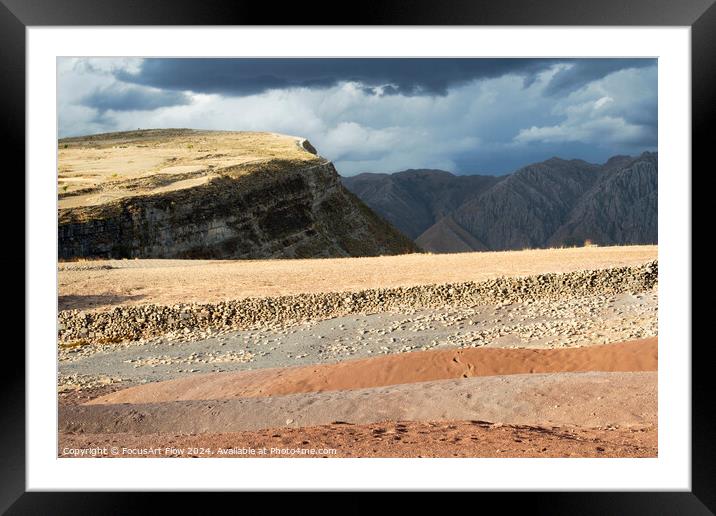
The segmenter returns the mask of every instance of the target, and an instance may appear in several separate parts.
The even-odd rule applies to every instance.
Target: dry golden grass
[[[302,163],[317,160],[316,156],[301,148],[302,138],[271,133],[176,130],[146,130],[65,139],[58,141],[58,188],[60,209],[102,204],[124,197],[164,192],[197,186],[226,169],[236,172],[237,167],[245,167],[249,170],[260,164],[278,160]]]
[[[93,261],[94,270],[72,270],[77,264],[59,264],[59,285],[60,309],[77,308],[105,308],[118,305],[147,303],[170,304],[189,302],[212,302],[249,297],[288,295],[306,292],[352,291],[370,288],[406,286],[425,284],[485,280],[501,276],[524,276],[544,273],[594,269],[640,264],[657,258],[657,246],[623,246],[448,254],[415,254],[385,257],[293,260],[228,260],[224,261],[196,260],[121,260]],[[101,269],[100,265],[108,265],[113,268]]]

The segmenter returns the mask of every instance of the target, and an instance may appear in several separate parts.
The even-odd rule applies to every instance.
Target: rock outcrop
[[[415,251],[415,245],[343,187],[333,164],[318,155],[307,140],[268,133],[233,133],[183,130],[153,130],[60,140],[59,258],[66,259],[85,257],[123,258],[271,258],[361,256],[396,254]]]

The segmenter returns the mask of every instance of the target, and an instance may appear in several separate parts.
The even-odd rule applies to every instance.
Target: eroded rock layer
[[[146,170],[134,173],[106,175],[102,162],[116,161],[124,148],[140,145],[143,139],[130,139],[120,146],[100,142],[100,154],[86,156],[99,162],[98,168],[68,176],[68,183],[60,189],[59,232],[59,259],[87,257],[116,258],[277,258],[386,255],[416,251],[415,245],[372,211],[342,186],[334,165],[309,151],[304,140],[282,136],[276,151],[268,152],[269,145],[259,136],[247,142],[242,139],[225,141],[228,137],[222,133],[182,133],[181,144],[172,136],[160,141],[165,145],[156,151],[164,161],[159,166],[155,155],[146,158]],[[72,181],[91,180],[90,187],[72,190],[68,188]],[[211,152],[227,147],[236,151],[236,157]],[[78,153],[90,144],[73,142]],[[249,148],[260,156],[249,159],[244,154]],[[75,167],[86,166],[78,157]],[[180,156],[167,158],[173,151]],[[105,173],[102,180],[92,178]]]

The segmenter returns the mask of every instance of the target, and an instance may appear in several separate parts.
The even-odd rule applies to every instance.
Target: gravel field
[[[647,292],[589,296],[555,302],[550,300],[473,307],[391,312],[347,316],[282,328],[250,331],[227,331],[215,336],[206,336],[207,332],[196,332],[188,337],[182,334],[145,341],[59,348],[60,390],[65,391],[79,387],[89,388],[121,382],[126,385],[171,379],[189,374],[224,371],[233,371],[335,362],[347,359],[362,358],[385,354],[455,347],[513,347],[544,348],[593,345],[654,336],[658,334],[657,291],[653,289]]]
[[[628,292],[636,293],[655,288],[658,276],[658,262],[653,261],[638,265],[520,277],[504,277],[478,282],[420,285],[409,287],[370,289],[353,292],[311,293],[277,297],[249,298],[210,304],[182,304],[169,306],[152,304],[120,307],[107,311],[93,312],[73,310],[60,312],[58,320],[59,338],[62,346],[73,347],[90,343],[103,343],[145,339],[176,332],[187,335],[193,332],[212,329],[256,330],[270,328],[274,329],[354,314],[363,314],[424,309],[442,309],[446,307],[471,307],[495,304],[530,303],[542,300],[559,301],[594,295],[612,295]]]

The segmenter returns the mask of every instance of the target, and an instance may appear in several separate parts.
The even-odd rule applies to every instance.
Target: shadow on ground
[[[143,299],[145,295],[125,295],[107,294],[105,295],[62,295],[58,296],[58,306],[59,310],[84,309],[96,308],[104,306],[110,306],[120,304],[129,301],[137,301]]]

